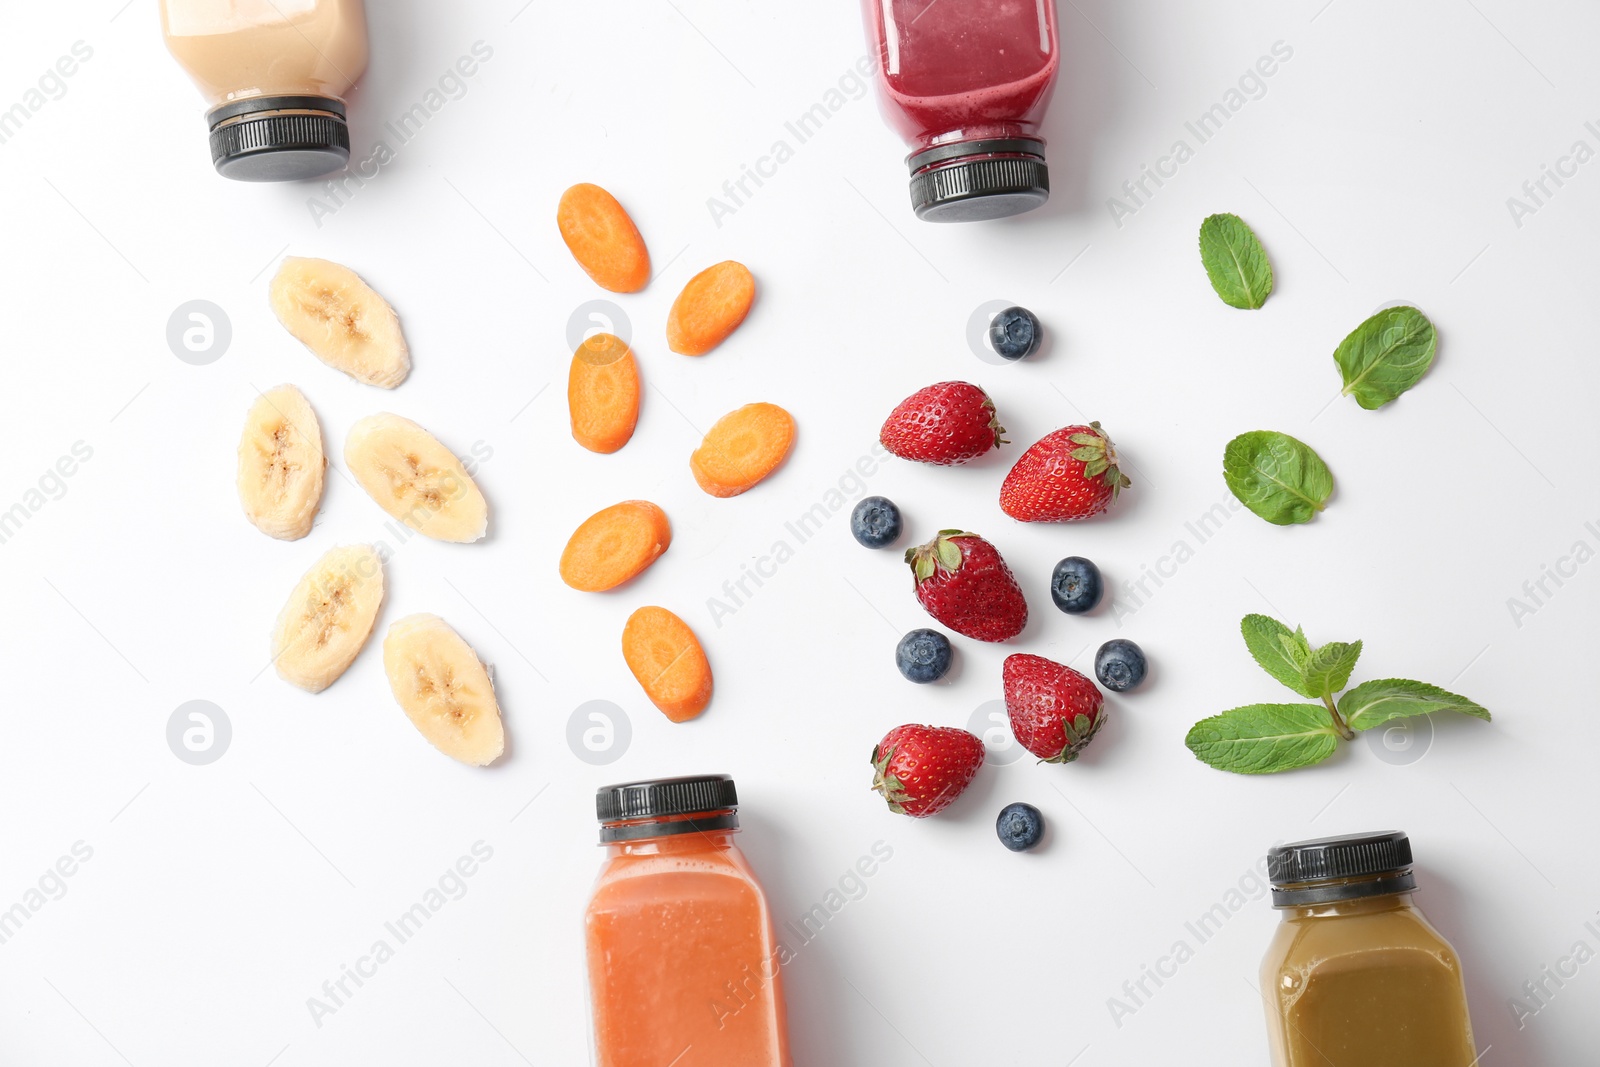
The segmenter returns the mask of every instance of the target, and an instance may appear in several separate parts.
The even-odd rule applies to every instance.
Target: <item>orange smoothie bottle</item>
[[[790,1067],[780,974],[780,950],[763,891],[732,837],[737,831],[737,793],[729,775],[708,775],[617,784],[597,791],[597,810],[606,857],[584,917],[596,1063],[604,1067]]]

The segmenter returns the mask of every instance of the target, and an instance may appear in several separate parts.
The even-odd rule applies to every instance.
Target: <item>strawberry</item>
[[[1054,431],[1035,443],[1020,457],[1005,479],[1000,494],[1000,508],[1013,518],[1026,522],[1078,520],[1104,512],[1121,490],[1132,485],[1118,467],[1115,446],[1096,421],[1086,425],[1073,425]]]
[[[1017,654],[1008,657],[1003,664],[1004,695],[1012,732],[1021,745],[1044,762],[1063,763],[1075,760],[1099,730],[1106,718],[1101,692],[1089,678],[1068,667],[1035,655]]]
[[[962,464],[1006,443],[1003,426],[999,424],[993,402],[981,388],[964,382],[953,381],[935,384],[919,390],[896,407],[885,422],[880,432],[880,441],[889,452],[901,458],[940,465]]]
[[[969,786],[983,762],[985,753],[983,742],[976,735],[961,729],[908,724],[891,729],[872,751],[874,778],[872,788],[882,794],[892,812],[920,818],[935,814],[947,806]]]
[[[977,640],[997,642],[1016,636],[1026,625],[1029,611],[1022,590],[997,550],[979,535],[955,530],[942,530],[934,540],[908,550],[905,557],[914,574],[914,587],[918,600],[931,616],[954,631]]]

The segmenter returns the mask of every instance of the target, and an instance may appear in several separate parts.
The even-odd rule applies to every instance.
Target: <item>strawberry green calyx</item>
[[[985,392],[985,398],[982,406],[990,414],[989,427],[994,435],[994,448],[998,449],[1001,445],[1010,443],[1004,436],[1006,429],[999,421],[995,405]]]
[[[1107,717],[1106,710],[1102,708],[1092,719],[1088,715],[1080,713],[1073,719],[1062,718],[1062,725],[1066,740],[1065,745],[1059,753],[1039,762],[1057,764],[1075,761],[1099,730]]]
[[[1073,433],[1068,439],[1077,446],[1071,454],[1073,458],[1084,463],[1084,477],[1088,479],[1100,478],[1112,491],[1113,501],[1122,488],[1131,487],[1131,481],[1119,470],[1114,442],[1103,431],[1099,422],[1090,422],[1090,432]]]
[[[953,575],[962,567],[963,558],[960,548],[952,542],[954,538],[973,537],[978,535],[958,530],[941,530],[933,540],[925,544],[908,549],[905,556],[906,562],[911,565],[916,581],[921,582],[931,578],[937,569],[941,569]]]
[[[872,789],[880,793],[887,803],[891,811],[897,814],[906,814],[904,804],[910,798],[900,780],[889,772],[888,765],[897,750],[891,745],[884,749],[874,746],[871,760],[874,770]]]

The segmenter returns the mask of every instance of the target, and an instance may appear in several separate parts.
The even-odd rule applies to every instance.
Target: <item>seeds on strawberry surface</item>
[[[957,530],[942,530],[934,540],[906,551],[906,559],[914,574],[914,590],[919,601],[933,618],[966,637],[992,642],[1004,641],[1022,632],[1029,616],[1025,595],[995,547],[978,535]]]
[[[1018,460],[1004,480],[1000,495],[1000,507],[1010,516],[1024,522],[1056,522],[1083,519],[1105,511],[1121,491],[1132,484],[1119,468],[1116,447],[1097,421],[1086,425],[1069,426],[1050,433],[1030,447]]]
[[[958,465],[979,457],[1007,442],[992,401],[982,389],[969,383],[954,381],[927,386],[904,400],[893,410],[880,431],[880,441],[887,450],[900,458],[939,465]]]
[[[960,729],[908,724],[891,729],[873,750],[871,760],[874,770],[873,789],[881,794],[892,812],[919,818],[932,815],[944,809],[969,786],[983,763],[985,750],[982,740],[970,732]]]
[[[1016,740],[1028,751],[1045,762],[1060,763],[1074,761],[1104,724],[1103,696],[1091,680],[1069,667],[1035,655],[1015,654],[1007,658],[1003,666],[1004,695],[1011,727]]]

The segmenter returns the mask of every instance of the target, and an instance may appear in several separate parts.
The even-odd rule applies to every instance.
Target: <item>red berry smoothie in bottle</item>
[[[884,115],[910,147],[911,195],[915,214],[930,221],[970,221],[1018,214],[1039,206],[1049,197],[1048,174],[1039,128],[1060,65],[1054,0],[863,0],[869,42],[877,56],[879,95]]]

